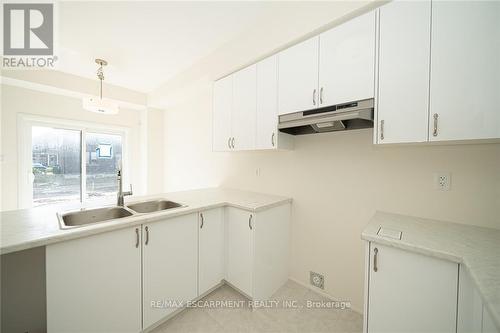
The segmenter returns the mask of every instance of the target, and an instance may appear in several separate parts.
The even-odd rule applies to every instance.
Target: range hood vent
[[[292,113],[279,116],[279,120],[278,129],[282,132],[294,135],[298,135],[356,129],[373,128],[374,103],[374,99],[368,99],[355,102],[311,110]]]

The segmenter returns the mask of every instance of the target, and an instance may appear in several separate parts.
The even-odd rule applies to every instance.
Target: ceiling
[[[132,2],[94,2],[90,1],[74,2],[59,2],[56,8],[57,26],[56,36],[57,70],[89,78],[96,78],[95,73],[97,68],[94,59],[101,57],[110,63],[105,69],[105,82],[147,93],[174,77],[235,38],[241,33],[250,29],[264,17],[269,16],[274,6],[269,2],[193,2],[189,1],[177,2],[142,1]]]

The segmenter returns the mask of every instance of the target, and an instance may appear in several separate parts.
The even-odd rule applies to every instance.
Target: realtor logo
[[[4,4],[3,12],[4,32],[3,41],[4,39],[4,55],[14,56],[23,55],[53,55],[54,48],[53,41],[54,32],[53,17],[53,4],[49,3],[26,3],[24,4],[14,3]]]

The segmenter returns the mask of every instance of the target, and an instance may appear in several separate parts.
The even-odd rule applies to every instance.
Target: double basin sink
[[[140,214],[157,212],[177,208],[184,207],[186,206],[176,202],[163,199],[158,199],[156,200],[152,200],[129,204],[124,207],[118,206],[114,206],[91,209],[84,209],[77,211],[57,214],[61,228],[66,229],[80,227],[91,224],[128,217],[133,215]]]

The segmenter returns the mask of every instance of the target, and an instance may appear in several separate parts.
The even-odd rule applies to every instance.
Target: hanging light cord
[[[100,65],[100,66],[97,71],[97,77],[99,78],[100,82],[100,98],[102,101],[102,88],[104,77],[103,69],[102,64],[101,62]]]

